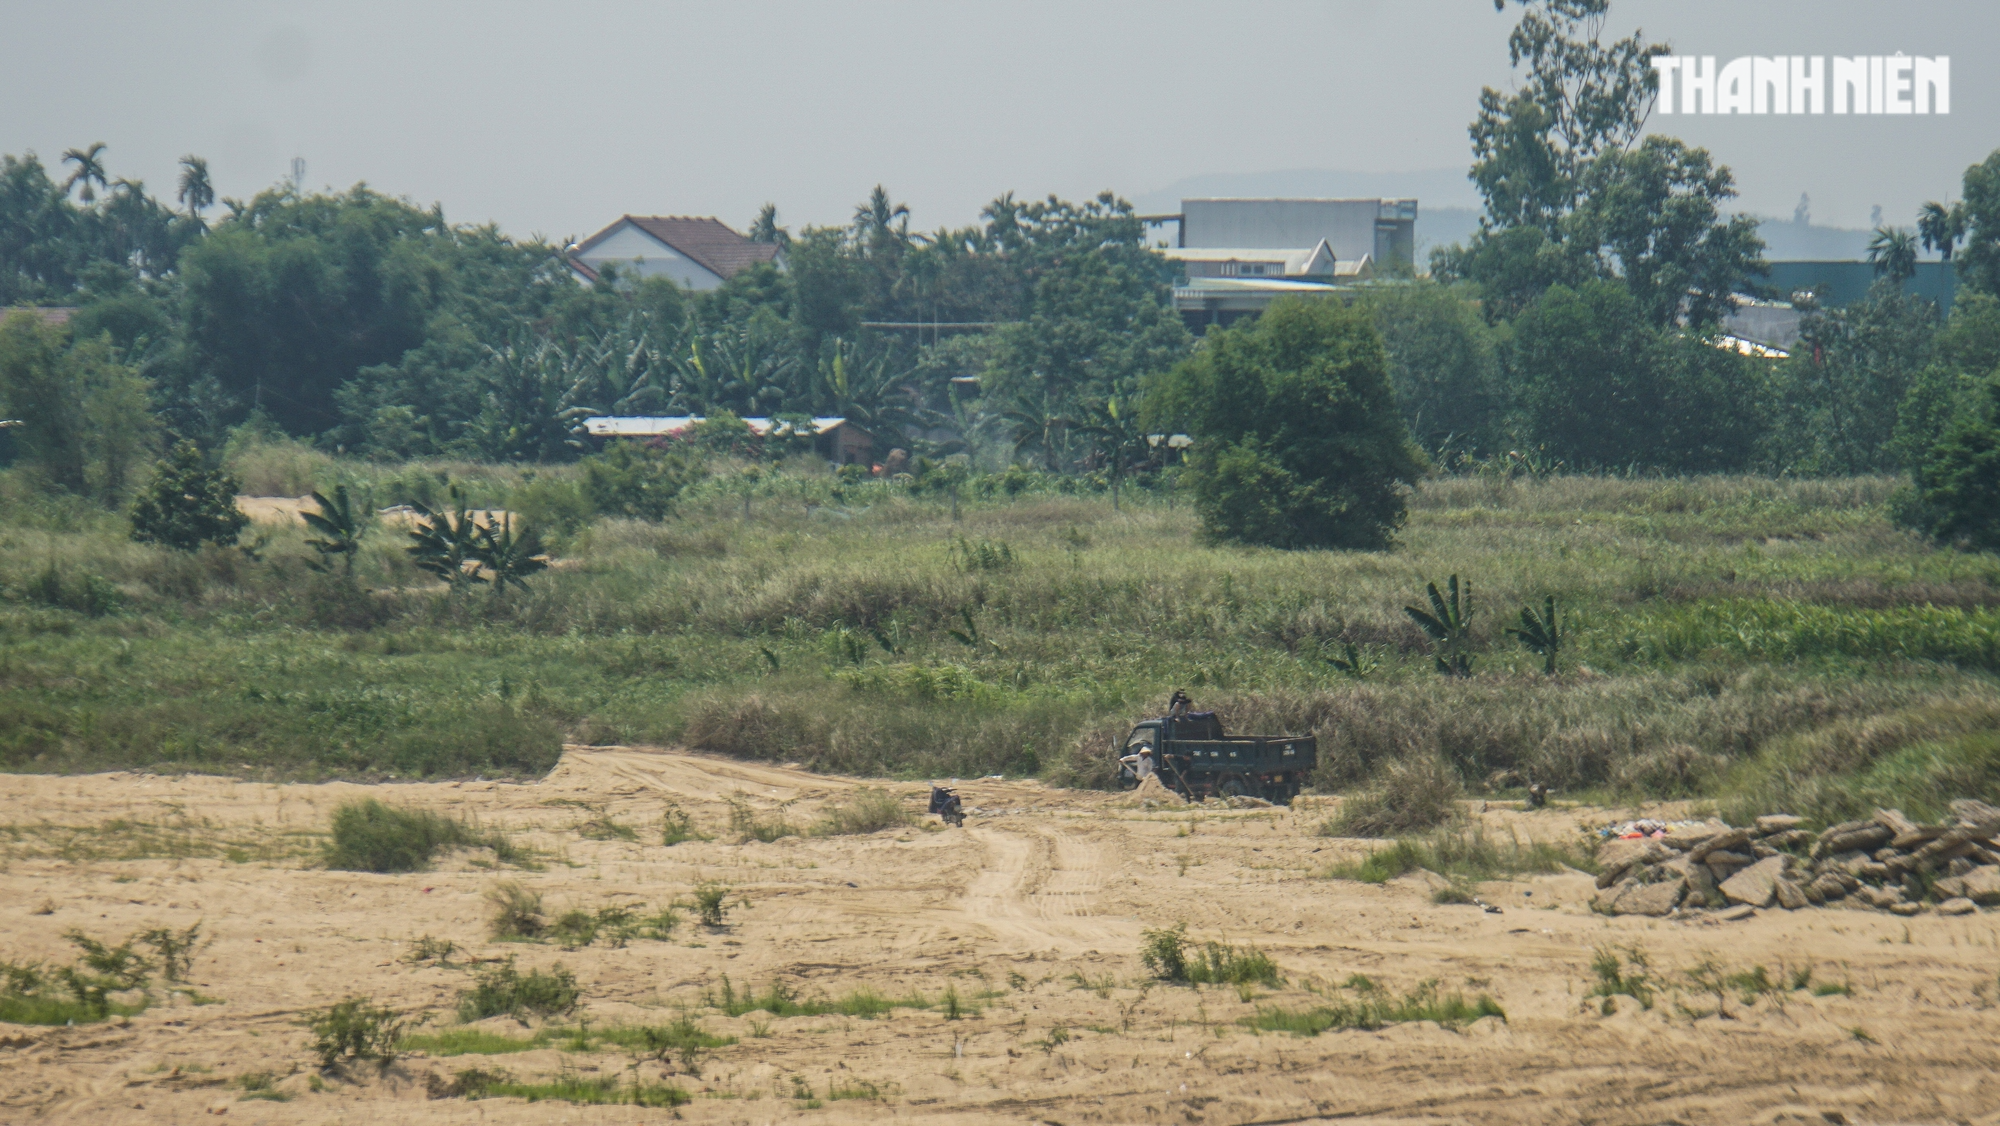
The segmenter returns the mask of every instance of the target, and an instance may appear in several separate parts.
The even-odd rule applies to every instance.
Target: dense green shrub
[[[2000,551],[2000,375],[1986,380],[1977,398],[1945,432],[1920,463],[1915,475],[1919,495],[1931,525],[1925,530],[1944,541],[1986,551]]]
[[[1194,438],[1188,480],[1206,532],[1214,539],[1283,547],[1382,548],[1405,519],[1404,489],[1426,469],[1395,404],[1380,334],[1367,313],[1334,302],[1284,298],[1247,326],[1209,334],[1193,357],[1149,382],[1148,423],[1185,430]]]
[[[1389,360],[1389,378],[1402,414],[1415,440],[1428,453],[1444,449],[1489,456],[1501,440],[1505,388],[1501,380],[1493,331],[1480,316],[1477,306],[1452,288],[1426,282],[1368,292],[1362,303],[1381,332]]]
[[[683,453],[660,450],[632,441],[618,441],[579,463],[581,493],[598,516],[624,517],[657,522],[671,515],[683,490],[706,474],[700,465]]]
[[[237,482],[226,470],[209,464],[199,447],[189,440],[176,443],[169,457],[157,465],[154,476],[134,502],[131,513],[133,539],[191,552],[207,542],[222,546],[233,545],[250,519],[236,507]]]
[[[24,426],[0,428],[0,465],[11,460],[32,468],[42,483],[61,493],[112,505],[122,502],[131,486],[133,473],[157,448],[158,419],[151,413],[147,382],[130,366],[122,362],[113,342],[88,331],[87,323],[75,326],[87,334],[74,336],[28,313],[0,312],[0,419],[22,422]]]
[[[1574,287],[1553,285],[1514,321],[1511,365],[1520,384],[1518,404],[1526,440],[1548,456],[1574,467],[1591,469],[1652,468],[1685,473],[1727,471],[1751,464],[1758,432],[1755,370],[1733,353],[1651,325],[1623,281],[1597,278]]]

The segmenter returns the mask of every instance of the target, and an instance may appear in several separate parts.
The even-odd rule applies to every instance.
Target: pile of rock
[[[2000,905],[2000,809],[1973,800],[1951,802],[1952,824],[1918,825],[1898,810],[1878,810],[1873,818],[1836,824],[1816,834],[1801,827],[1800,817],[1779,813],[1757,818],[1753,826],[1736,829],[1719,821],[1677,826],[1660,836],[1607,841],[1598,851],[1599,873],[1593,907],[1605,913],[1663,916],[1683,908],[1769,907],[1775,904],[1791,910],[1837,902],[1915,915],[1932,902],[1940,914],[1969,914],[1982,905]]]

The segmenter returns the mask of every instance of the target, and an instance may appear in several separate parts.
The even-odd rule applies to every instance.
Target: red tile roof
[[[619,222],[629,222],[725,280],[755,264],[772,262],[780,250],[775,244],[753,242],[713,217],[647,216],[626,215]],[[619,224],[615,223],[582,244],[586,248],[611,232]]]

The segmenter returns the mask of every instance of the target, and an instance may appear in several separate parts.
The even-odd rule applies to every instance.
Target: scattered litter
[[[1600,838],[1621,839],[1661,838],[1678,829],[1690,829],[1702,827],[1710,823],[1696,820],[1668,821],[1648,818],[1634,820],[1601,828],[1597,831]]]

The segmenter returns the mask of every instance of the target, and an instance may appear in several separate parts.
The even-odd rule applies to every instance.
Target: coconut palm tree
[[[1951,261],[1956,244],[1963,240],[1969,226],[1969,216],[1962,201],[1949,206],[1933,201],[1923,204],[1916,226],[1924,246],[1939,253],[1942,260]]]
[[[1918,251],[1916,237],[1909,229],[1877,227],[1867,247],[1867,257],[1877,275],[1883,275],[1899,286],[1915,275]]]
[[[70,149],[65,151],[62,158],[63,163],[77,165],[65,182],[64,189],[67,193],[81,183],[80,200],[87,205],[96,201],[95,187],[108,187],[109,181],[100,156],[108,146],[102,141],[93,144],[86,149]]]
[[[196,155],[186,155],[180,161],[181,172],[177,197],[187,208],[190,216],[199,221],[201,212],[214,204],[216,198],[206,160]]]

